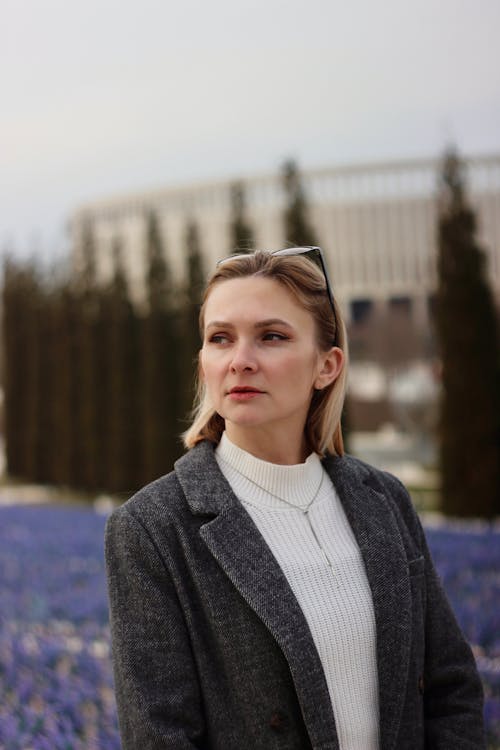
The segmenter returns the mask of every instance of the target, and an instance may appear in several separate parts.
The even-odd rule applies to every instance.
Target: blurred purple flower
[[[111,669],[107,602],[103,555],[103,538],[105,518],[89,510],[46,507],[19,508],[12,507],[0,509],[0,722],[0,746],[6,750],[69,750],[120,750]],[[500,560],[500,532],[487,528],[445,525],[437,529],[427,529],[427,538],[440,575],[458,619],[474,650],[485,689],[485,714],[489,743],[500,745]]]

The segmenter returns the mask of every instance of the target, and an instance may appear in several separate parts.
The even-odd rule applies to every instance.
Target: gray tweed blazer
[[[180,459],[173,472],[147,486],[111,515],[106,528],[106,552],[116,696],[123,750],[146,750],[202,748],[213,750],[339,750],[336,726],[323,669],[306,621],[282,571],[246,510],[235,496],[216,464],[213,445],[203,442]],[[351,457],[327,458],[323,463],[340,497],[362,553],[372,593],[376,619],[380,704],[380,750],[477,750],[484,747],[482,719],[482,691],[473,656],[460,631],[435,572],[420,524],[400,481]]]

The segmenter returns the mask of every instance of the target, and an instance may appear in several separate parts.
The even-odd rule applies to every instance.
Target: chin
[[[252,428],[259,427],[266,424],[267,420],[260,419],[254,415],[242,415],[235,418],[231,418],[230,416],[224,416],[223,414],[226,424],[230,424],[235,427],[242,428]]]

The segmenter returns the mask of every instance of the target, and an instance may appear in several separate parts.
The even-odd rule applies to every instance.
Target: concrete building
[[[416,159],[403,161],[307,170],[301,173],[310,211],[310,217],[327,256],[336,295],[349,319],[359,320],[376,305],[386,304],[406,307],[416,319],[425,321],[436,280],[436,199],[440,162],[436,159]],[[99,276],[103,281],[110,277],[113,267],[112,245],[116,237],[120,238],[133,294],[138,303],[144,296],[144,262],[145,215],[152,210],[158,215],[172,272],[177,280],[181,280],[185,270],[185,236],[187,221],[197,222],[207,268],[212,268],[217,259],[229,253],[230,193],[232,181],[226,180],[187,186],[174,187],[102,200],[80,207],[71,218],[74,270],[81,268],[81,239],[84,222],[91,221],[98,249],[97,266]],[[488,270],[496,295],[500,300],[500,154],[466,158],[468,194],[479,219],[479,239],[488,256]],[[241,179],[246,198],[247,218],[253,229],[256,247],[279,248],[286,244],[282,226],[282,216],[285,200],[279,173]]]

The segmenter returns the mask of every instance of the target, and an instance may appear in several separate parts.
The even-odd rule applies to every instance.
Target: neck
[[[242,430],[226,422],[226,434],[233,444],[257,458],[274,464],[293,465],[304,463],[309,453],[303,434],[294,440],[292,435],[278,440],[276,435],[260,431]]]

